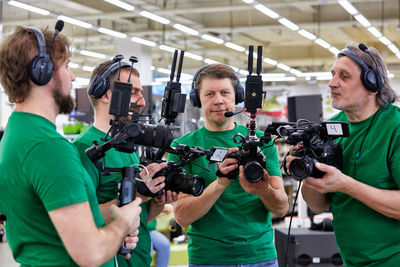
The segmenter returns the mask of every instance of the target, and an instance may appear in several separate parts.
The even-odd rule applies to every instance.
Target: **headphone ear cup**
[[[235,104],[243,103],[244,99],[245,94],[243,86],[241,85],[239,79],[237,79],[236,93],[235,100]]]
[[[190,100],[191,104],[195,107],[199,107],[200,109],[201,105],[200,99],[199,97],[196,89],[192,87],[192,88],[189,95]]]
[[[30,70],[29,75],[32,81],[37,85],[41,86],[45,85],[49,82],[53,75],[53,64],[49,57],[47,55],[43,57],[38,55],[39,56],[34,57],[31,62],[30,65]]]
[[[378,87],[377,86],[376,76],[374,71],[372,70],[368,70],[364,75],[367,86],[366,86],[368,90],[370,90],[372,92],[377,92]]]

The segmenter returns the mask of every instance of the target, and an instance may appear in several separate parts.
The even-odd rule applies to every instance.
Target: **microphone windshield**
[[[58,20],[55,26],[55,30],[58,30],[56,31],[61,32],[64,26],[64,21],[62,20]]]
[[[365,44],[361,43],[359,45],[359,49],[360,49],[364,52],[365,52],[369,49],[368,48]]]
[[[231,117],[235,114],[232,112],[225,112],[224,115],[226,117]]]

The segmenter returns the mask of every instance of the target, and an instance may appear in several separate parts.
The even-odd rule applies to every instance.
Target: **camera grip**
[[[224,177],[229,179],[232,180],[236,179],[236,178],[238,175],[238,171],[237,169],[230,172],[231,173],[226,174],[222,173],[218,166],[218,164],[215,164],[215,173],[217,177]]]
[[[123,241],[121,246],[119,250],[118,249],[118,254],[124,255],[132,253],[133,250],[125,247],[125,241]]]

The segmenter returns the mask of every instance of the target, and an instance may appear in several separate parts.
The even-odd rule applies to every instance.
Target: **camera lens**
[[[295,180],[301,180],[309,176],[312,172],[314,168],[314,163],[315,161],[308,157],[305,157],[301,158],[297,158],[293,160],[292,161],[289,166],[290,173],[291,173]]]
[[[244,176],[246,180],[250,182],[255,183],[261,180],[263,176],[263,167],[256,161],[249,161],[251,162],[247,162],[244,167]]]
[[[205,183],[204,179],[200,176],[181,173],[174,173],[174,175],[171,175],[169,179],[169,184],[167,181],[166,185],[166,189],[168,189],[177,192],[181,192],[195,196],[198,196],[202,194],[204,190],[205,184]]]

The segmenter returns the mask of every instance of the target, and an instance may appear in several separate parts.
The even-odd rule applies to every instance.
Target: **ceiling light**
[[[396,58],[397,56],[399,60],[400,58],[400,53],[397,53],[396,56]]]
[[[111,30],[106,28],[101,27],[97,29],[99,30],[98,31],[102,33],[110,35],[115,37],[122,38],[127,38],[127,35],[123,33]]]
[[[328,49],[332,46],[331,45],[325,41],[319,38],[315,40],[316,43],[325,48]]]
[[[83,66],[82,69],[86,71],[91,72],[95,69],[95,67],[85,66]]]
[[[371,24],[363,15],[359,14],[357,15],[355,15],[354,18],[362,25],[367,28],[371,26]]]
[[[157,68],[157,72],[165,74],[169,74],[172,72],[168,69],[162,68]]]
[[[170,20],[166,19],[162,17],[146,11],[141,11],[140,14],[141,15],[145,17],[158,22],[163,24],[167,24],[166,25],[170,23]]]
[[[247,70],[239,70],[239,73],[246,76],[250,74],[249,73]]]
[[[357,9],[355,9],[353,5],[346,0],[339,0],[338,2],[346,11],[352,15],[354,15],[358,13]]]
[[[230,42],[228,42],[224,44],[226,46],[237,51],[241,52],[245,52],[246,50],[246,48],[235,44]]]
[[[300,27],[294,23],[285,18],[282,18],[278,20],[281,24],[294,31],[297,31]]]
[[[39,8],[29,5],[16,1],[12,1],[14,0],[10,1],[7,3],[13,6],[21,8],[29,11],[43,15],[49,15],[50,13],[50,12],[44,9]]]
[[[191,35],[195,35],[195,36],[199,35],[199,32],[195,30],[180,24],[175,24],[172,26],[176,29],[189,34]]]
[[[74,63],[70,62],[68,64],[69,69],[70,68],[76,69],[79,68],[79,64]]]
[[[276,66],[281,69],[287,71],[288,71],[292,68],[282,63],[278,63]]]
[[[388,45],[388,48],[395,54],[399,53],[400,52],[398,48],[393,44]]]
[[[278,62],[272,59],[265,57],[264,57],[263,61],[266,63],[274,66],[278,64]]]
[[[340,54],[340,50],[334,47],[330,47],[328,50],[333,54],[336,56],[339,52]]]
[[[372,34],[377,38],[379,38],[383,35],[382,34],[379,30],[374,27],[368,27],[368,31]]]
[[[266,74],[261,74],[262,78],[262,79],[269,78],[275,78],[284,77],[287,75],[284,73],[264,73]]]
[[[186,52],[185,51],[184,56],[186,56],[195,60],[202,61],[203,61],[203,57],[199,55],[188,52]]]
[[[151,41],[136,37],[132,37],[131,40],[131,41],[141,44],[152,47],[153,47],[157,44],[155,42]]]
[[[266,82],[279,81],[295,81],[296,79],[296,77],[292,76],[288,76],[286,77],[270,77],[262,80]]]
[[[383,36],[379,38],[379,42],[380,41],[387,46],[391,44],[391,41],[384,36]]]
[[[103,0],[109,3],[124,9],[128,11],[132,11],[136,8],[133,6],[118,0]]]
[[[102,59],[104,59],[108,57],[104,54],[99,53],[86,50],[80,50],[79,53],[83,55],[94,57]]]
[[[254,2],[254,0],[241,0],[247,4],[250,4]]]
[[[296,69],[290,69],[289,72],[297,76],[301,76],[302,72]]]
[[[306,38],[311,39],[309,40],[314,40],[318,38],[313,34],[303,29],[302,29],[298,31],[299,34]]]
[[[209,41],[219,44],[223,44],[224,42],[225,41],[221,39],[207,34],[203,34],[202,36],[201,34],[201,38],[202,38]]]
[[[204,62],[207,64],[217,64],[220,62],[207,58],[203,60],[205,61]]]
[[[176,49],[172,47],[164,45],[160,45],[159,48],[162,50],[169,52],[174,53]]]
[[[268,8],[261,4],[258,4],[253,7],[255,8],[266,15],[274,19],[278,19],[279,18],[279,14]]]
[[[85,28],[90,29],[88,28],[92,28],[92,24],[88,23],[75,19],[62,15],[60,15],[56,18],[59,20],[62,20],[69,23]]]

